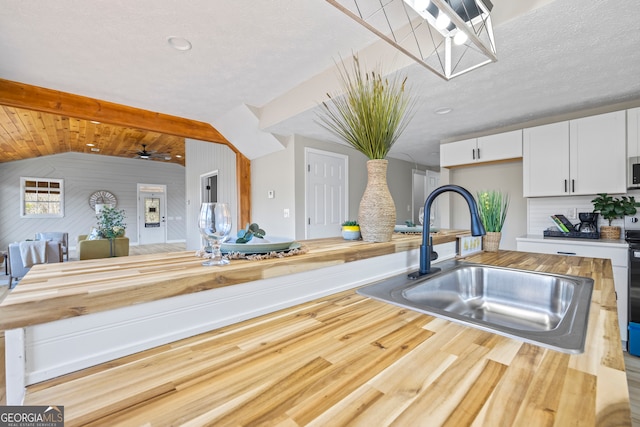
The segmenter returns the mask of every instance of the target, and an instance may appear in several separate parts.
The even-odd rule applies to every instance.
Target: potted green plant
[[[359,225],[357,221],[349,220],[342,223],[342,235],[345,240],[357,240],[361,238],[361,233]]]
[[[501,192],[493,190],[494,191],[485,191],[477,192],[477,203],[480,219],[485,229],[486,234],[483,238],[483,246],[484,250],[494,252],[498,251],[501,238],[501,232],[505,222],[509,204],[509,195]]]
[[[599,212],[602,217],[608,221],[608,226],[600,226],[600,236],[604,239],[611,239],[615,240],[620,239],[621,229],[619,226],[612,226],[613,219],[621,219],[628,215],[633,215],[637,212],[636,208],[640,206],[640,203],[636,202],[634,196],[628,196],[614,197],[610,196],[606,193],[599,193],[598,196],[591,201],[594,207],[593,212]]]
[[[320,125],[355,149],[368,157],[367,165],[368,181],[359,208],[358,219],[363,240],[373,242],[383,242],[390,241],[395,227],[396,215],[395,205],[388,188],[386,178],[388,162],[385,158],[392,147],[408,124],[415,102],[404,86],[407,79],[396,74],[389,78],[383,77],[379,67],[372,71],[364,71],[358,58],[354,54],[351,72],[343,60],[342,66],[338,68],[342,91],[335,95],[327,94],[330,102],[322,102],[322,111],[318,116]]]
[[[124,236],[126,227],[124,220],[126,216],[124,210],[118,210],[109,206],[104,206],[96,216],[98,223],[98,232],[101,238],[109,239],[110,257],[115,256],[115,248],[114,239]]]

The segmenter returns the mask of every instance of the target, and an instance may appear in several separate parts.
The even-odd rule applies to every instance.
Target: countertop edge
[[[348,241],[341,238],[316,239],[299,241],[308,252],[294,256],[256,261],[239,260],[223,267],[201,267],[202,259],[195,256],[193,251],[143,255],[36,265],[0,305],[0,329],[4,330],[44,323],[208,290],[327,267],[420,248],[423,235],[394,233],[390,242],[380,242]],[[465,230],[442,230],[432,234],[434,245],[454,242],[458,236],[470,234]]]

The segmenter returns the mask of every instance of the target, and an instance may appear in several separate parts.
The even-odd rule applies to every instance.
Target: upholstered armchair
[[[114,256],[129,256],[129,237],[120,237],[113,239],[113,244],[110,239],[103,238],[91,240],[87,239],[88,235],[79,235],[78,238],[77,251],[80,260],[106,258]]]
[[[62,250],[62,252],[68,262],[68,232],[42,232],[40,233],[36,233],[35,238],[36,240],[55,241],[60,242]]]
[[[8,256],[7,260],[9,268],[9,287],[10,289],[14,288],[18,281],[28,273],[32,266],[26,267],[24,264],[20,247],[20,243],[11,243],[8,248]],[[47,241],[45,251],[45,263],[54,263],[63,262],[63,257],[61,245],[58,241]],[[15,284],[13,283],[15,278]]]

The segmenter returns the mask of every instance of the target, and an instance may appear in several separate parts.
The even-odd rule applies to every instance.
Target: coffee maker
[[[597,222],[598,213],[590,212],[585,212],[583,213],[579,213],[578,215],[581,222],[575,226],[576,231],[583,233],[598,233]]]

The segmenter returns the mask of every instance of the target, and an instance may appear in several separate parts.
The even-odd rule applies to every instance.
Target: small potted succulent
[[[613,219],[621,219],[628,215],[635,215],[637,211],[636,207],[640,207],[640,203],[636,202],[634,196],[622,196],[619,198],[610,196],[605,193],[599,193],[598,196],[591,201],[594,207],[593,213],[599,212],[603,218],[608,221],[608,226],[600,226],[600,234],[602,239],[611,239],[615,240],[620,239],[621,229],[619,226],[612,226]]]
[[[345,240],[357,240],[361,238],[360,228],[358,222],[353,220],[349,220],[342,223],[342,235]]]

